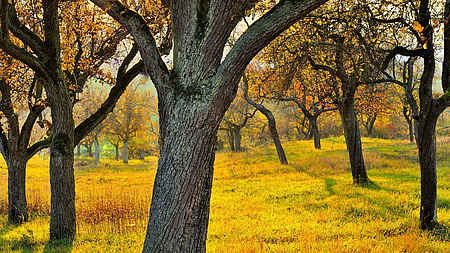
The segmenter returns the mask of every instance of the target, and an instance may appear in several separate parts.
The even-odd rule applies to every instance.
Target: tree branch
[[[326,2],[326,0],[285,1],[281,1],[268,12],[251,25],[242,35],[228,54],[220,66],[215,77],[222,81],[217,94],[224,99],[229,99],[226,94],[232,95],[229,97],[234,97],[234,93],[247,65],[259,51],[267,45],[281,33],[310,12]]]
[[[398,46],[391,50],[390,52],[383,62],[381,69],[382,71],[386,70],[390,62],[395,56],[399,54],[405,56],[415,57],[420,56],[424,56],[426,52],[426,50],[424,49],[419,49],[409,50],[403,47],[399,46]]]
[[[124,26],[133,37],[139,48],[140,54],[145,64],[145,67],[157,90],[166,93],[166,90],[170,88],[169,84],[170,74],[158,50],[156,42],[145,20],[137,13],[127,8],[118,1],[100,0],[90,0],[96,5],[106,12],[121,25]]]
[[[74,144],[76,145],[90,133],[96,126],[102,122],[113,109],[116,103],[120,97],[134,78],[143,71],[144,65],[142,61],[140,61],[133,66],[132,68],[125,72],[129,64],[134,57],[137,53],[137,49],[134,45],[132,49],[127,55],[119,68],[116,80],[116,85],[112,87],[109,94],[107,99],[105,101],[96,112],[86,119],[75,128],[74,133]]]

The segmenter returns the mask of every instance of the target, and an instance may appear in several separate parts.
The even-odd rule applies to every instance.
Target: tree
[[[117,137],[119,141],[123,143],[123,147],[122,158],[124,163],[128,163],[128,146],[137,133],[145,130],[146,126],[146,122],[151,120],[152,112],[155,108],[154,104],[155,98],[152,96],[151,91],[140,91],[140,85],[136,85],[135,87],[129,87],[118,102],[112,114],[110,114],[109,119],[107,132],[109,135],[113,135]]]
[[[385,73],[385,75],[394,80],[393,82],[403,88],[404,92],[402,98],[403,107],[402,109],[403,115],[408,125],[410,141],[413,142],[417,139],[417,135],[419,111],[417,92],[418,79],[415,74],[418,70],[415,70],[414,66],[416,62],[416,57],[409,57],[406,61],[397,63],[397,61],[393,59],[392,74]],[[396,73],[397,71],[401,73],[400,80],[397,77]],[[396,69],[395,65],[399,65],[403,66],[398,70]]]
[[[80,102],[76,104],[74,108],[75,114],[79,114],[79,120],[83,120],[89,117],[99,109],[106,95],[103,90],[95,90],[91,88],[84,92]],[[94,162],[96,165],[100,164],[100,138],[103,133],[107,122],[103,121],[98,124],[96,128],[84,139],[83,143],[87,143],[89,144],[84,146],[86,147],[90,157],[94,157]],[[93,155],[92,153],[92,143],[96,149]]]
[[[114,105],[128,84],[140,71],[143,67],[141,62],[128,69],[131,59],[137,54],[137,49],[131,51],[129,55],[123,61],[118,73],[116,84],[111,90],[107,99],[102,105],[98,111],[75,128],[73,119],[72,106],[77,100],[76,96],[80,87],[92,73],[84,69],[89,64],[82,64],[83,55],[82,38],[88,37],[70,36],[62,39],[74,39],[76,46],[72,54],[72,62],[62,62],[61,59],[66,59],[66,55],[61,54],[62,48],[60,29],[59,0],[44,0],[41,5],[30,6],[39,10],[30,16],[28,11],[18,12],[27,2],[10,3],[6,0],[1,3],[0,10],[1,14],[0,47],[5,53],[20,61],[33,70],[38,84],[44,87],[51,109],[52,121],[51,130],[51,137],[38,142],[29,147],[26,154],[32,154],[43,148],[50,146],[51,215],[50,222],[50,239],[73,238],[76,229],[75,208],[75,184],[73,172],[74,145],[78,143],[101,122],[112,109]],[[88,58],[95,61],[94,66],[100,67],[115,51],[118,41],[114,35],[111,40],[100,44],[98,48],[94,47]],[[88,10],[93,6],[75,4],[75,2],[66,1],[61,3],[64,9],[64,14],[77,18],[84,15],[74,15],[72,7],[86,6]],[[30,19],[35,20],[34,25],[28,26],[21,23],[19,16],[25,20]],[[73,31],[69,27],[63,31]],[[3,149],[8,146],[2,144]]]
[[[28,147],[32,133],[33,126],[47,105],[45,98],[37,91],[33,93],[33,88],[27,95],[25,87],[35,81],[28,80],[33,79],[32,74],[25,70],[24,66],[10,57],[2,55],[2,71],[0,79],[1,102],[0,105],[1,117],[6,118],[6,122],[1,124],[0,143],[0,150],[8,166],[8,222],[15,224],[19,224],[28,221],[27,203],[25,189],[26,169],[26,163],[34,154]],[[23,111],[24,104],[17,101],[26,100],[23,98],[28,98],[27,106],[29,110],[25,122],[21,123],[19,119],[19,111]]]
[[[247,124],[249,119],[253,118],[257,110],[252,111],[249,104],[245,100],[243,93],[240,93],[231,105],[225,115],[223,121],[225,126],[220,129],[227,131],[229,141],[231,150],[238,152],[242,151],[242,147],[241,143],[242,137],[241,131]]]
[[[304,135],[309,139],[314,138],[314,144],[316,149],[321,149],[320,139],[320,135],[317,123],[319,116],[326,112],[332,111],[337,109],[332,103],[333,93],[335,93],[333,86],[329,84],[326,74],[318,74],[308,65],[307,58],[307,49],[310,45],[311,41],[314,36],[314,28],[306,22],[296,24],[286,31],[263,50],[258,59],[265,63],[266,72],[266,76],[259,89],[263,97],[270,98],[274,100],[291,102],[303,113],[305,121],[302,123],[308,123],[308,132]],[[305,129],[304,124],[299,124],[297,130],[301,131]]]
[[[276,148],[277,154],[279,158],[281,164],[288,164],[288,162],[283,148],[277,131],[275,118],[272,112],[268,108],[264,106],[262,102],[258,103],[249,96],[249,82],[248,78],[245,73],[243,76],[243,84],[242,88],[244,97],[247,102],[255,108],[267,118],[269,130],[272,139]]]
[[[372,139],[372,135],[376,119],[386,115],[388,108],[385,106],[390,103],[388,103],[388,96],[386,88],[380,85],[373,84],[367,85],[368,84],[360,86],[355,95],[357,116],[358,115],[361,123],[365,128],[367,132],[368,137]]]
[[[420,0],[418,8],[412,3],[408,3],[414,20],[409,20],[402,18],[396,19],[384,19],[382,18],[378,21],[385,24],[399,24],[406,27],[410,31],[412,36],[420,47],[416,48],[409,48],[408,45],[403,45],[399,42],[388,54],[381,68],[386,69],[393,58],[397,55],[403,55],[409,57],[421,57],[423,60],[423,70],[420,78],[419,89],[419,104],[417,144],[419,153],[419,160],[421,172],[421,195],[420,218],[420,227],[425,230],[433,229],[437,223],[437,185],[436,162],[436,142],[435,137],[436,123],[439,116],[450,104],[450,25],[448,21],[450,14],[450,3],[446,1],[443,13],[442,24],[433,20],[431,14],[433,9],[429,0]],[[432,89],[435,70],[435,53],[434,28],[443,29],[443,48],[444,56],[442,72],[442,87],[444,94],[434,99]]]
[[[332,78],[328,81],[334,86],[333,102],[338,109],[341,119],[352,171],[353,182],[359,184],[369,182],[364,161],[359,127],[355,107],[355,93],[361,84],[380,83],[385,79],[379,80],[380,72],[374,67],[377,57],[381,57],[380,49],[374,46],[379,32],[377,28],[369,19],[366,8],[362,3],[336,1],[329,4],[333,10],[331,13],[326,10],[317,13],[304,22],[309,22],[316,32],[309,32],[316,35],[309,48],[308,61],[315,70],[325,72]]]
[[[214,148],[217,131],[223,116],[236,94],[239,82],[247,65],[258,52],[279,34],[308,13],[327,0],[281,1],[263,15],[246,30],[223,60],[222,58],[225,45],[230,34],[247,11],[254,5],[256,1],[237,1],[233,0],[188,2],[179,0],[161,1],[170,9],[173,35],[173,67],[169,70],[161,58],[156,46],[156,41],[140,16],[117,1],[92,0],[130,32],[138,46],[147,71],[157,89],[161,143],[161,149],[155,181],[148,225],[143,252],[169,252],[173,251],[188,252],[204,252],[205,248],[213,172]]]

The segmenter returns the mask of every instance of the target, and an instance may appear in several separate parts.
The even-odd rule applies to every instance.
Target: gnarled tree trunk
[[[143,252],[205,252],[210,199],[213,174],[214,148],[218,127],[226,111],[235,97],[240,79],[247,65],[256,54],[279,34],[308,13],[327,1],[325,0],[281,1],[270,11],[255,22],[244,32],[223,60],[223,51],[231,32],[254,2],[229,0],[215,1],[188,1],[180,0],[162,1],[170,8],[173,33],[173,68],[169,71],[161,58],[154,39],[144,19],[116,1],[98,0],[91,0],[109,14],[130,32],[138,46],[146,68],[158,92],[158,104],[160,119],[161,150],[155,182],[146,237]]]
[[[214,146],[220,117],[213,117],[214,111],[208,104],[199,102],[192,102],[185,98],[178,97],[176,101],[163,101],[162,105],[167,109],[160,113],[161,136],[162,144],[153,194],[150,215],[144,247],[144,252],[204,252],[209,214],[209,207],[212,182],[214,155]],[[186,238],[180,241],[179,238]],[[167,178],[171,178],[169,183]]]

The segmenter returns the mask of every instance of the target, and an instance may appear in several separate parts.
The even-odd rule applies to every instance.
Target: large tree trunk
[[[45,81],[44,85],[50,102],[52,121],[52,140],[50,148],[50,175],[51,197],[50,236],[50,240],[58,240],[64,238],[69,238],[73,239],[76,233],[75,187],[74,170],[73,166],[74,160],[74,134],[73,105],[67,87],[64,75],[57,59],[53,62],[48,62],[48,67],[55,70]],[[58,11],[55,6],[54,11]],[[52,18],[58,18],[57,15]],[[48,4],[56,4],[54,3],[45,3]]]
[[[26,193],[25,180],[26,182],[26,166],[28,159],[26,150],[22,150],[14,154],[10,153],[9,157],[8,168],[8,222],[15,224],[20,224],[28,221],[28,219]]]
[[[359,184],[364,183],[369,181],[366,171],[364,160],[360,133],[358,125],[356,112],[352,98],[347,97],[346,101],[342,102],[339,106],[339,109],[344,130],[344,136],[345,138],[350,161],[353,180],[354,183]]]
[[[72,116],[72,106],[68,94],[58,94],[54,91],[52,92],[54,98],[56,93],[61,99],[50,99],[53,126],[52,129],[52,143],[50,149],[50,173],[51,195],[50,240],[56,240],[66,238],[74,238],[76,231],[75,189],[74,171],[73,167],[74,157],[73,135],[74,127],[74,122]],[[67,91],[62,86],[58,90]]]
[[[161,58],[154,39],[145,20],[116,1],[91,0],[128,29],[139,47],[146,69],[157,89],[160,120],[161,150],[154,186],[146,237],[143,252],[205,252],[211,190],[213,175],[214,147],[218,126],[236,94],[239,81],[247,65],[258,52],[283,31],[327,0],[281,1],[270,11],[252,24],[240,37],[223,60],[224,48],[231,33],[246,12],[255,3],[251,1],[242,2],[229,0],[213,1],[182,1],[178,0],[162,1],[170,8],[173,34],[173,68],[169,70]]]
[[[421,196],[420,219],[420,227],[423,229],[433,229],[437,223],[437,185],[436,162],[436,146],[435,133],[436,123],[439,116],[443,109],[440,111],[437,102],[433,99],[432,90],[435,67],[435,63],[433,47],[427,50],[428,54],[424,56],[424,69],[421,77],[419,90],[420,106],[420,112],[418,120],[418,136],[417,143],[419,155],[419,160],[421,172]]]
[[[197,104],[179,99],[175,101],[170,101],[170,105],[164,105],[165,110],[160,113],[161,136],[162,142],[160,157],[154,187],[146,238],[143,252],[204,252],[205,249],[213,173],[214,149],[217,131],[221,117],[213,116],[208,105]]]

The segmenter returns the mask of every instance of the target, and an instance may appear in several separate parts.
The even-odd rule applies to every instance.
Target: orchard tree
[[[99,109],[101,104],[103,103],[106,96],[105,91],[98,89],[96,90],[91,88],[84,92],[80,102],[75,105],[74,109],[79,121],[83,120],[89,117]],[[82,142],[89,142],[90,146],[89,147],[85,146],[87,149],[90,157],[94,157],[94,162],[96,165],[100,164],[100,139],[104,132],[106,125],[106,121],[102,121],[102,122],[98,124],[96,128],[92,130],[90,134]],[[93,156],[91,156],[92,152],[92,144],[94,145],[95,149]],[[92,142],[88,141],[92,140]]]
[[[361,123],[365,128],[367,132],[368,137],[372,139],[372,135],[376,119],[387,115],[389,107],[388,109],[387,105],[389,105],[388,96],[387,90],[385,86],[373,84],[364,84],[359,87],[355,95],[355,103],[357,114],[359,117]]]
[[[239,1],[234,0],[206,1],[163,0],[162,2],[170,9],[173,35],[173,64],[169,69],[162,59],[155,40],[149,28],[141,17],[118,1],[92,0],[130,32],[138,46],[146,69],[158,92],[161,150],[155,181],[148,225],[143,252],[205,252],[211,190],[213,176],[214,150],[217,131],[222,118],[235,96],[239,82],[247,65],[256,54],[280,33],[327,0],[283,0],[279,2],[250,26],[241,36],[227,55],[223,58],[224,48],[231,33],[247,11],[258,2],[249,0]],[[272,3],[276,1],[263,1]]]
[[[261,96],[275,100],[292,102],[304,115],[303,119],[307,120],[308,126],[308,132],[305,136],[309,139],[314,138],[314,145],[316,149],[321,149],[319,128],[317,123],[319,116],[326,112],[332,111],[337,109],[332,103],[332,98],[336,92],[334,86],[330,84],[326,74],[317,72],[309,66],[307,59],[307,49],[310,45],[312,39],[315,35],[314,27],[305,22],[296,24],[286,31],[274,41],[259,55],[258,60],[265,63],[265,69],[266,75],[260,83],[259,92]],[[299,124],[296,131],[305,129],[304,124]]]
[[[251,98],[249,94],[249,80],[248,76],[254,77],[251,79],[254,87],[255,85],[254,81],[258,82],[260,81],[258,70],[249,65],[249,73],[243,75],[242,86],[243,94],[246,101],[255,108],[262,114],[265,116],[268,122],[268,126],[270,134],[275,146],[277,153],[279,159],[281,164],[288,164],[288,162],[277,131],[276,123],[275,118],[272,112],[265,106],[263,104],[264,101],[259,98],[255,96],[257,100]],[[260,100],[260,102],[256,101]]]
[[[246,126],[249,119],[253,118],[257,110],[258,109],[253,109],[252,105],[246,102],[244,97],[244,93],[241,92],[233,102],[227,111],[223,119],[223,126],[219,129],[227,131],[229,141],[231,150],[238,152],[242,151],[242,147],[241,143],[242,139],[242,131]]]
[[[138,84],[134,87],[129,87],[118,101],[113,111],[109,116],[107,130],[107,135],[112,135],[117,137],[123,145],[122,154],[122,159],[124,163],[128,163],[128,146],[131,140],[136,137],[137,133],[145,130],[147,122],[151,120],[152,112],[156,106],[152,106],[156,100],[152,95],[150,90],[146,91],[140,90],[142,86]]]
[[[73,104],[77,102],[77,94],[87,77],[99,73],[98,71],[90,72],[85,67],[90,66],[83,59],[97,61],[94,65],[100,67],[115,51],[118,39],[123,36],[113,36],[104,43],[100,43],[98,47],[91,47],[90,56],[84,58],[83,38],[89,38],[89,36],[65,36],[60,31],[60,24],[64,27],[63,32],[69,31],[77,27],[64,26],[65,14],[75,18],[70,21],[77,21],[78,17],[84,17],[82,13],[77,13],[77,7],[84,6],[88,11],[94,7],[86,3],[68,1],[60,2],[56,0],[45,0],[40,4],[31,4],[27,1],[11,2],[4,0],[0,6],[1,19],[0,38],[0,47],[3,52],[20,61],[33,70],[38,84],[44,87],[46,96],[51,110],[52,121],[50,137],[30,146],[28,154],[32,153],[42,147],[50,147],[50,173],[51,197],[50,239],[73,238],[76,230],[75,205],[75,182],[73,172],[74,147],[106,117],[128,84],[143,69],[143,64],[139,63],[128,69],[129,64],[136,54],[137,49],[131,51],[121,64],[115,85],[111,90],[107,99],[102,105],[98,111],[74,128],[73,111]],[[65,39],[74,39],[74,43],[69,43],[73,51],[64,51]],[[31,6],[35,11],[28,11],[27,7]],[[81,20],[79,24],[86,24],[87,20]],[[64,11],[59,13],[60,4]],[[25,171],[24,167],[19,169]]]
[[[36,153],[45,147],[33,145],[29,148],[33,127],[38,119],[43,125],[45,121],[41,114],[47,106],[46,98],[33,75],[32,71],[27,70],[26,66],[1,52],[1,64],[0,89],[1,93],[0,104],[0,109],[2,121],[0,133],[0,150],[8,166],[8,222],[15,224],[19,224],[28,221],[27,203],[25,190],[26,168],[27,161]],[[21,121],[18,114],[25,112],[25,106],[28,110],[25,121]]]
[[[412,31],[412,38],[416,40],[419,47],[411,47],[407,44],[402,44],[403,41],[398,41],[386,57],[382,69],[387,69],[389,63],[393,60],[396,55],[401,55],[409,57],[421,57],[423,60],[423,70],[421,74],[419,86],[419,107],[417,137],[417,143],[419,154],[419,160],[421,172],[421,194],[420,217],[420,227],[425,230],[431,230],[437,225],[437,183],[436,160],[436,141],[435,137],[436,129],[436,123],[439,116],[450,104],[450,1],[445,2],[444,10],[440,13],[433,13],[434,10],[440,10],[434,7],[435,2],[431,2],[427,0],[420,0],[417,7],[415,2],[408,2],[407,4],[411,19],[402,18],[394,19],[386,19],[380,12],[379,22],[388,25],[401,25]],[[435,29],[443,34],[443,38],[440,38],[443,44],[443,51],[444,55],[441,80],[442,89],[445,93],[437,98],[433,97],[433,82],[435,74],[436,63],[435,56],[435,46],[439,41],[434,38]],[[384,13],[395,11],[395,6],[385,6]]]

